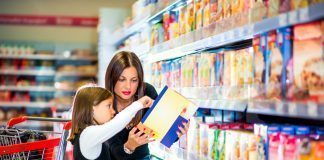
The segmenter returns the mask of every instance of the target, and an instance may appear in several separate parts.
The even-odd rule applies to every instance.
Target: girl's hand
[[[139,99],[137,100],[142,103],[144,108],[148,108],[149,107],[153,104],[153,100],[149,97],[147,96],[145,96]]]
[[[125,142],[125,147],[130,150],[133,151],[139,146],[146,144],[153,141],[155,140],[152,140],[153,135],[151,134],[146,134],[142,131],[138,131],[137,133],[134,133],[138,130],[137,127],[134,127],[129,133],[128,139],[126,143]]]
[[[191,121],[187,122],[189,123],[183,122],[184,127],[180,126],[178,127],[179,129],[179,131],[177,131],[177,134],[179,138],[183,135],[187,133],[189,128],[190,122]]]

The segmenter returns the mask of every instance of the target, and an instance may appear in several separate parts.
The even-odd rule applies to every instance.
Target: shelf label
[[[221,43],[225,41],[224,34],[220,34],[219,37],[219,43]]]
[[[234,31],[229,31],[228,35],[228,39],[231,41],[235,40],[234,39]]]
[[[307,107],[308,111],[308,115],[311,117],[317,117],[318,115],[318,108],[316,103],[312,102],[308,102],[308,107],[307,105],[308,109]]]
[[[289,103],[288,107],[288,111],[290,115],[296,115],[297,113],[297,104],[292,102],[293,103]]]
[[[254,33],[254,23],[253,25],[249,25],[247,28],[247,35],[253,35]]]
[[[308,8],[304,8],[304,9],[299,10],[298,14],[299,12],[299,20],[302,22],[308,21],[309,19],[309,9]]]
[[[289,17],[289,21],[290,25],[298,23],[297,22],[297,11],[292,11],[294,12],[290,12]]]
[[[279,17],[279,25],[280,27],[284,27],[288,25],[287,14],[280,14]]]
[[[244,36],[244,30],[241,26],[238,30],[238,37],[241,38]]]
[[[284,114],[284,103],[280,102],[276,102],[275,107],[276,112],[282,114]]]

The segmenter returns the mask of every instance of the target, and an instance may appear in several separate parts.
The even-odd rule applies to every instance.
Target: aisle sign
[[[65,16],[54,16],[34,15],[26,15],[6,14],[0,14],[0,24],[7,25],[22,25],[43,26],[64,26],[73,27],[71,26],[78,27],[97,27],[98,22],[98,18],[96,17],[85,17]]]

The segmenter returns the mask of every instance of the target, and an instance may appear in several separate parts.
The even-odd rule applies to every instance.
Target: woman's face
[[[113,108],[113,98],[108,98],[108,99],[101,101],[98,105],[94,106],[93,105],[93,109],[94,115],[93,116],[96,121],[100,124],[103,124],[109,121],[114,117],[116,112],[115,111]]]
[[[137,71],[135,67],[129,67],[125,69],[124,70],[120,76],[114,88],[114,93],[120,98],[124,100],[132,100],[133,97],[137,90],[139,82],[138,75]]]

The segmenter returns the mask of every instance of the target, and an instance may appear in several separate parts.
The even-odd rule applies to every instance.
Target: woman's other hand
[[[189,120],[188,123],[184,122],[183,123],[184,127],[180,126],[178,127],[179,129],[179,131],[177,131],[177,134],[179,138],[183,135],[187,133],[189,128],[190,122]]]
[[[151,134],[146,134],[142,131],[138,130],[137,127],[134,127],[129,133],[128,139],[126,143],[124,144],[126,148],[127,148],[132,151],[133,151],[138,147],[140,146],[148,143],[154,141],[152,138],[154,136]]]

